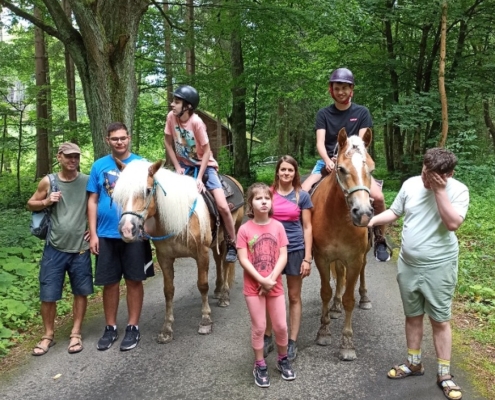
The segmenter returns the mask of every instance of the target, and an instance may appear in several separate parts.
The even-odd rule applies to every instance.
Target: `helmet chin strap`
[[[331,96],[334,100],[336,102],[340,104],[346,105],[350,103],[352,103],[351,102],[353,95],[353,90],[351,90],[351,92],[347,99],[343,102],[341,101],[334,95],[333,88],[334,87],[330,86],[330,92]]]
[[[183,106],[181,111],[178,115],[179,120],[185,112],[193,108],[191,106],[189,103],[187,107],[185,107]]]

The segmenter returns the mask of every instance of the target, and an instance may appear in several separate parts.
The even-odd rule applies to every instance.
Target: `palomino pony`
[[[373,210],[370,199],[371,174],[374,164],[366,149],[371,141],[372,136],[371,129],[367,130],[362,139],[357,136],[347,137],[346,129],[340,129],[338,136],[338,153],[334,171],[319,184],[312,196],[313,207],[312,218],[313,240],[313,250],[315,262],[320,274],[322,307],[321,323],[316,340],[318,345],[329,345],[331,340],[330,318],[336,318],[343,304],[345,312],[345,322],[343,328],[339,358],[343,360],[355,360],[356,354],[352,339],[352,314],[355,303],[354,292],[357,279],[360,278],[360,307],[366,309],[372,308],[367,295],[364,273],[367,253],[370,248],[367,225],[373,214]],[[332,290],[330,283],[332,262],[334,263],[337,283],[333,306],[329,310],[329,304],[332,297]],[[342,295],[345,284],[345,291]]]
[[[215,222],[211,218],[206,204],[202,196],[198,193],[195,180],[191,177],[183,175],[161,168],[163,164],[162,160],[152,163],[142,160],[134,160],[126,166],[118,162],[121,173],[113,192],[113,199],[123,210],[119,225],[119,231],[123,240],[127,242],[142,240],[145,223],[154,222],[154,231],[158,236],[152,237],[156,250],[159,264],[163,273],[165,302],[165,321],[157,340],[161,343],[169,343],[173,338],[173,332],[174,262],[176,258],[191,257],[196,260],[198,271],[197,285],[202,297],[202,316],[199,328],[199,334],[210,334],[212,329],[211,311],[208,301],[208,291],[209,249],[212,248],[217,270],[215,297],[219,298],[219,306],[226,306],[230,304],[229,295],[234,278],[234,263],[225,262],[226,245],[224,239],[223,227],[219,226],[215,240],[212,232]],[[233,212],[234,223],[237,230],[242,221],[244,212],[242,207]],[[236,180],[235,182],[242,192],[241,185]]]

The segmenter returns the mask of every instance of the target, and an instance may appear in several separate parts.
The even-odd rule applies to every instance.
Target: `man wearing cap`
[[[54,324],[56,313],[56,302],[62,298],[62,292],[66,271],[69,277],[73,295],[73,326],[70,336],[68,351],[71,354],[82,351],[81,327],[87,305],[87,296],[93,293],[93,280],[87,230],[87,195],[86,188],[89,176],[78,172],[81,150],[75,143],[65,142],[58,149],[57,157],[60,167],[60,171],[54,175],[54,187],[52,192],[49,176],[43,177],[39,183],[36,191],[26,204],[30,211],[40,211],[50,206],[51,212],[51,227],[43,253],[39,273],[40,287],[41,313],[44,326],[44,334],[41,340],[34,348],[32,354],[36,356],[45,355],[54,344]]]
[[[354,83],[353,73],[348,68],[338,68],[330,74],[328,91],[335,103],[318,110],[315,126],[316,134],[317,150],[321,158],[316,164],[311,174],[301,185],[304,190],[309,191],[313,185],[320,180],[322,176],[321,171],[325,170],[330,174],[335,166],[335,161],[338,133],[340,129],[345,128],[348,136],[358,135],[362,137],[367,130],[373,126],[371,115],[367,107],[352,102]],[[384,262],[388,261],[390,257],[384,235],[384,226],[375,227],[375,238],[374,251],[376,260]],[[372,178],[370,190],[370,195],[373,199],[373,205],[376,215],[386,210],[383,194],[380,187],[376,181]]]

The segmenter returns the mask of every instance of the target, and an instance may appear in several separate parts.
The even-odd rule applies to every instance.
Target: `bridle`
[[[367,186],[363,185],[357,185],[348,189],[344,185],[339,175],[339,165],[340,164],[336,163],[335,174],[336,172],[336,178],[338,183],[340,187],[343,192],[346,202],[348,203],[348,197],[353,193],[359,191],[365,191],[369,194],[370,194],[370,190]],[[355,147],[354,147],[345,152],[344,156],[347,158],[351,158],[353,153],[358,152],[360,151]],[[365,162],[363,159],[363,164],[365,164]]]

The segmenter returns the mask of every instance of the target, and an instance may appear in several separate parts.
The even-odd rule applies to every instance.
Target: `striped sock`
[[[277,361],[281,361],[282,359],[287,358],[287,353],[285,354],[278,354],[278,358]]]
[[[409,349],[408,347],[408,350],[407,359],[410,364],[415,366],[420,364],[421,362],[421,349]]]
[[[446,360],[438,358],[437,357],[438,372],[437,370],[438,376],[450,375],[450,360]]]

